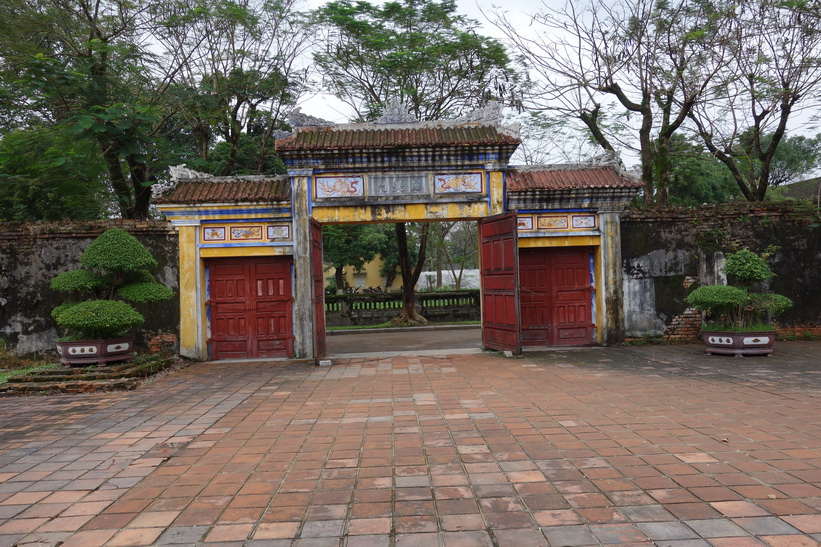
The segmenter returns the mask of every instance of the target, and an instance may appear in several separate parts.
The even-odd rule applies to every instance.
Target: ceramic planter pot
[[[60,356],[60,361],[67,366],[98,364],[103,365],[113,362],[127,360],[133,356],[135,336],[112,339],[63,342],[57,341],[57,351]]]
[[[709,354],[728,355],[739,357],[747,355],[772,355],[773,351],[772,347],[775,341],[776,331],[745,332],[701,331],[702,338],[706,345],[705,352]]]

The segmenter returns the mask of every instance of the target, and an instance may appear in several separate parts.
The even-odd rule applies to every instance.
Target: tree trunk
[[[408,326],[424,325],[429,322],[417,312],[415,288],[424,265],[429,225],[424,225],[416,266],[411,270],[408,248],[406,227],[405,223],[396,223],[395,227],[397,238],[400,270],[403,282],[403,309],[399,316],[391,321],[391,326]]]
[[[344,292],[343,266],[335,266],[335,274],[336,287],[337,289],[336,294],[343,294]]]
[[[122,218],[127,219],[134,219],[134,204],[131,192],[131,186],[127,180],[121,164],[119,155],[112,144],[98,141],[105,162],[107,167],[110,182],[117,198],[117,204]]]
[[[442,267],[442,254],[441,249],[437,246],[436,253],[436,288],[441,289],[443,284]]]
[[[131,182],[135,198],[134,205],[134,218],[140,220],[144,220],[149,217],[151,198],[152,193],[150,180],[146,163],[137,161],[131,154],[126,159],[130,172]]]

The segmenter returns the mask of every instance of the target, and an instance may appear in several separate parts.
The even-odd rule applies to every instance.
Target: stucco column
[[[313,171],[309,169],[293,169],[288,172],[291,177],[294,238],[294,254],[293,258],[294,266],[294,350],[296,358],[314,358],[312,291],[311,268],[311,224],[309,180]]]
[[[600,339],[600,343],[604,345],[611,345],[622,341],[624,337],[624,313],[622,283],[622,272],[620,214],[622,207],[617,210],[598,210],[598,216],[601,238],[601,262],[604,297],[603,299],[604,309],[600,311],[604,318]]]
[[[489,179],[488,214],[493,215],[500,214],[505,212],[505,202],[504,175],[498,162],[485,164],[485,168],[489,173]]]
[[[198,242],[199,220],[187,222],[176,221],[172,223],[178,231],[179,247],[179,288],[180,310],[180,354],[191,359],[208,359],[207,350],[204,344],[204,324],[202,310],[204,304],[200,281],[202,275],[198,250]]]

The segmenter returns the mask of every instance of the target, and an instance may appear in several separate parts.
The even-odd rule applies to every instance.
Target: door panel
[[[592,295],[589,248],[554,249],[550,254],[553,299],[555,308],[555,320],[553,338],[553,345],[592,345]]]
[[[293,355],[293,345],[291,277],[291,259],[284,257],[214,259],[209,261],[210,295],[209,299],[211,328],[211,357],[215,359],[267,357],[288,357]]]
[[[522,336],[522,343],[527,346],[542,345],[549,345],[548,335],[549,325],[548,296],[548,270],[544,254],[541,249],[521,249],[520,254],[520,285]]]
[[[480,244],[480,269],[482,292],[482,337],[484,346],[491,349],[512,351],[517,354],[521,352],[522,343],[521,338],[519,296],[519,278],[516,217],[516,213],[508,213],[479,220]]]
[[[524,345],[588,345],[593,343],[592,304],[592,290],[590,270],[590,247],[561,249],[542,248],[536,249],[522,249],[520,261],[522,302],[522,332]]]

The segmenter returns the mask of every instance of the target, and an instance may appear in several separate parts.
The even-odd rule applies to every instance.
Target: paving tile
[[[787,535],[785,536],[764,536],[761,538],[766,545],[773,547],[818,547],[820,541],[806,537],[791,535]]]
[[[161,535],[164,530],[163,528],[143,528],[135,529],[123,530],[117,533],[106,545],[112,547],[125,547],[149,545],[153,544],[156,539]]]
[[[586,526],[555,526],[557,527],[542,528],[542,531],[547,540],[549,545],[560,545],[568,547],[585,546],[600,544],[598,540]]]
[[[179,527],[173,526],[165,529],[161,536],[155,542],[156,545],[189,545],[198,544],[209,530],[209,527],[205,526]]]
[[[32,450],[21,450],[22,443],[0,455],[0,542],[105,542],[171,544],[286,545],[390,545],[393,526],[396,545],[479,544],[489,539],[499,545],[632,543],[649,541],[673,547],[712,545],[800,545],[819,540],[821,445],[821,411],[815,403],[821,377],[773,358],[745,362],[705,359],[698,348],[681,346],[532,353],[513,361],[491,354],[439,358],[407,357],[339,360],[327,371],[301,364],[196,364],[133,392],[19,401],[0,400],[0,434],[4,440],[24,437]],[[176,442],[181,446],[161,466],[153,451]],[[18,424],[36,424],[32,430],[17,434]],[[770,384],[765,392],[757,388],[764,377]]]
[[[594,536],[604,544],[618,544],[639,543],[644,542],[648,539],[643,532],[636,525],[630,524],[604,524],[600,525],[591,525],[590,529]]]
[[[395,544],[399,547],[429,547],[439,544],[439,535],[436,533],[427,532],[429,533],[411,533],[413,534],[398,533],[395,537]]]
[[[798,515],[782,516],[781,519],[802,532],[806,534],[821,534],[821,514],[809,514],[805,515]]]
[[[663,540],[679,540],[698,539],[698,535],[690,528],[683,523],[670,521],[663,522],[647,522],[637,523],[636,526],[647,538],[655,542]]]
[[[344,547],[389,547],[391,544],[391,537],[388,535],[364,535],[360,536],[350,536],[345,539]]]
[[[347,533],[350,535],[380,535],[389,534],[391,530],[391,518],[366,518],[364,519],[351,519],[348,523]]]
[[[485,524],[481,515],[477,514],[460,514],[458,515],[441,515],[440,519],[442,530],[447,531],[455,531],[481,530],[485,529]]]
[[[487,531],[466,531],[464,532],[444,532],[442,535],[443,546],[448,547],[490,547],[494,545]],[[503,541],[499,541],[498,545],[504,545]],[[519,545],[523,545],[521,542]]]
[[[724,502],[717,502],[711,503],[711,506],[727,517],[749,517],[766,516],[770,514],[770,513],[761,507],[753,503],[745,501],[728,501]]]
[[[704,520],[692,520],[684,521],[684,523],[695,531],[700,537],[704,538],[741,537],[750,535],[744,529],[727,519],[706,519]]]
[[[757,517],[735,518],[732,521],[750,533],[750,534],[760,536],[799,534],[799,530],[795,528],[780,518],[779,517]]]

